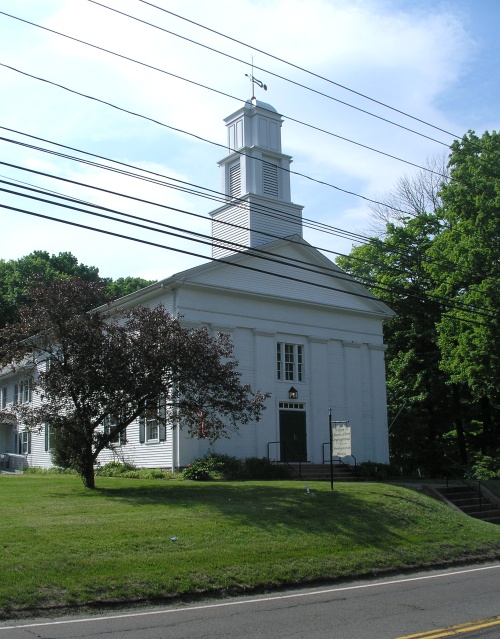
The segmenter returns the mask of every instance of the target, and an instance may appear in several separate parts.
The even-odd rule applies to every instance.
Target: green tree
[[[115,280],[107,280],[107,291],[111,299],[118,299],[136,291],[146,287],[154,283],[154,280],[147,280],[142,278],[129,276],[127,277],[121,277]]]
[[[441,314],[441,303],[428,295],[435,288],[426,270],[426,254],[441,226],[439,218],[433,214],[421,213],[414,217],[398,215],[397,223],[387,222],[384,239],[374,238],[367,244],[353,248],[349,257],[338,259],[338,263],[389,305],[396,312],[396,316],[387,320],[384,326],[384,340],[387,344],[386,365],[391,454],[394,463],[400,464],[408,470],[419,466],[437,473],[442,466],[446,441],[443,435],[453,427],[451,390],[447,383],[447,378],[439,366],[440,360],[436,326]]]
[[[467,387],[480,406],[483,429],[482,451],[494,450],[500,443],[497,406],[500,399],[500,328],[498,320],[500,309],[500,134],[486,132],[480,137],[471,131],[460,140],[453,143],[449,160],[451,180],[441,188],[442,208],[441,214],[447,223],[429,251],[432,260],[429,264],[429,273],[440,282],[436,290],[438,294],[449,297],[460,304],[459,308],[444,313],[438,325],[441,366],[453,382]]]
[[[123,277],[116,280],[109,278],[101,278],[97,267],[81,264],[76,257],[69,252],[62,252],[57,255],[50,255],[47,251],[39,250],[16,260],[0,260],[0,328],[18,319],[18,309],[28,301],[28,291],[34,282],[43,283],[50,283],[57,279],[76,276],[87,282],[102,282],[106,284],[107,295],[109,299],[115,299],[136,291],[154,282],[136,277]]]
[[[62,252],[57,255],[51,255],[46,251],[39,250],[17,260],[0,260],[0,327],[16,319],[19,308],[28,301],[28,291],[34,282],[51,282],[58,278],[77,276],[86,281],[93,282],[100,281],[98,268],[79,264],[77,258],[68,252]]]
[[[240,425],[259,419],[267,394],[252,391],[249,386],[241,384],[237,364],[232,355],[232,345],[227,334],[212,338],[205,329],[186,329],[161,306],[150,308],[138,306],[129,311],[111,312],[108,306],[94,308],[106,295],[103,283],[88,283],[76,277],[33,287],[29,290],[29,302],[19,309],[19,321],[0,331],[3,349],[1,360],[3,364],[15,367],[31,368],[34,394],[44,399],[37,404],[14,406],[17,417],[33,431],[48,423],[55,436],[57,459],[65,465],[76,469],[87,487],[94,488],[94,465],[100,452],[106,448],[112,448],[117,436],[133,421],[142,416],[155,417],[161,426],[181,424],[192,436],[202,436],[212,440],[228,435]]]

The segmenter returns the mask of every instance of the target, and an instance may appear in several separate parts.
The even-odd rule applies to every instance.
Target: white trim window
[[[14,403],[15,405],[27,403],[31,402],[31,380],[27,378],[20,381],[15,385],[14,390]]]
[[[154,410],[146,410],[144,415],[139,417],[139,439],[140,443],[156,443],[166,441],[166,426],[163,420],[158,417],[165,416],[165,405],[164,401],[160,401]]]
[[[19,432],[19,454],[23,455],[31,453],[31,433],[26,430]]]
[[[52,450],[53,446],[53,430],[48,423],[44,423],[44,448],[45,452],[49,452]]]
[[[279,342],[277,344],[277,379],[283,381],[300,382],[304,381],[304,345]]]
[[[103,423],[104,433],[107,434],[115,427],[117,423],[117,419],[113,416],[108,415],[104,418]],[[126,434],[126,428],[118,433],[110,440],[110,444],[116,444],[122,446],[127,443]]]
[[[159,424],[157,419],[153,417],[145,417],[145,436],[146,442],[155,442],[159,441]]]

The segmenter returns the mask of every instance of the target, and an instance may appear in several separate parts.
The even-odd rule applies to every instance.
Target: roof
[[[318,250],[297,235],[265,244],[257,249],[248,249],[220,259],[211,260],[198,266],[174,274],[152,285],[113,302],[112,307],[145,303],[159,294],[160,290],[171,289],[190,284],[238,293],[264,296],[301,303],[325,306],[335,309],[373,315],[385,319],[396,315],[388,306],[327,258]]]

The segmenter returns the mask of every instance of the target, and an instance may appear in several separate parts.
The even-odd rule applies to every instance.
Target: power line
[[[135,116],[159,125],[173,131],[186,135],[215,146],[226,149],[225,145],[210,140],[201,136],[167,124],[150,117],[118,106],[114,104],[96,97],[88,95],[65,86],[20,70],[4,63],[0,63],[0,65],[20,74],[60,88],[70,93],[98,102],[122,112]],[[299,176],[311,181],[328,187],[343,193],[357,197],[371,203],[381,205],[397,212],[403,212],[390,205],[348,190],[319,179],[312,177],[302,173],[281,167],[277,168],[287,173]],[[264,161],[249,155],[241,151],[233,151],[241,156],[250,157],[255,160]]]
[[[28,148],[47,153],[102,169],[107,170],[169,188],[178,188],[183,191],[185,187],[178,187],[164,181],[147,177],[91,161],[9,139],[0,137],[0,140],[23,146]],[[0,164],[28,172],[117,195],[161,207],[168,208],[185,214],[207,219],[203,216],[146,200],[141,199],[64,178],[32,169],[0,161]],[[303,217],[303,225],[321,232],[336,235],[359,242],[368,243],[373,242],[374,239],[310,220]],[[41,139],[43,141],[111,162],[170,180],[180,181],[173,178],[91,153],[51,141]],[[181,181],[183,185],[187,185],[209,191],[209,195],[195,191],[191,188],[187,189],[188,193],[227,204],[228,200],[226,195],[216,191]],[[257,205],[258,210],[265,215],[283,219],[285,213],[267,206]],[[319,250],[337,255],[343,256],[356,261],[362,261],[373,266],[383,266],[379,263],[371,262],[320,247],[314,247]],[[244,198],[231,198],[231,205],[236,207],[248,205]],[[218,222],[233,228],[245,228],[238,225],[223,221]],[[444,263],[447,268],[456,268],[456,265],[438,260],[431,260],[438,263]],[[409,271],[390,267],[392,271],[409,275]],[[390,245],[384,245],[389,252],[402,255],[400,251],[394,251]],[[272,239],[281,239],[278,235],[266,234]],[[25,133],[14,131],[27,137],[35,137]],[[436,284],[430,279],[426,280],[431,284]],[[383,265],[385,269],[388,265]],[[0,127],[12,131],[4,127]]]
[[[124,213],[110,208],[92,204],[73,197],[63,196],[57,193],[54,197],[59,197],[67,201],[75,201],[98,209],[112,212],[134,220],[145,221],[166,228],[177,231],[174,233],[168,233],[183,239],[190,239],[185,236],[179,235],[178,232],[187,233],[203,240],[197,239],[196,241],[213,246],[214,244],[220,248],[227,248],[236,252],[247,252],[248,247],[230,240],[215,239],[202,233],[190,231],[184,228],[176,227],[167,224],[145,219],[145,218]],[[75,181],[30,169],[24,169],[22,166],[17,168],[48,177],[49,177],[80,186],[138,201],[185,214],[203,217],[193,213],[166,205],[121,193],[116,192],[92,185]],[[421,300],[422,296],[417,296],[408,291],[408,289],[394,284],[390,287],[382,285],[372,278],[361,276],[361,280],[367,285],[375,289],[393,293],[398,295],[402,293],[411,297],[416,297]],[[434,301],[450,305],[450,301],[443,297],[432,294],[426,296]],[[337,270],[329,267],[322,267],[320,272],[329,271],[336,273],[332,276],[341,279],[347,279],[351,281],[350,275],[346,278],[339,275]],[[306,266],[301,266],[305,270],[311,271],[310,265],[306,262],[293,258],[286,258],[286,259]],[[264,255],[270,255],[265,249],[255,248],[251,251]],[[274,240],[284,238],[268,233],[261,233]],[[373,266],[379,266],[388,267],[379,263],[362,260]],[[229,226],[249,230],[239,225],[228,223]],[[399,269],[391,269],[404,274],[409,271]],[[136,226],[155,230],[137,223]],[[452,303],[459,308],[463,306],[456,302]],[[273,261],[277,261],[274,256],[270,258],[264,258]],[[27,189],[41,193],[37,188]],[[15,192],[7,191],[12,194],[25,196]],[[46,203],[53,204],[51,201],[43,200]],[[345,256],[351,259],[357,259],[350,256]],[[314,268],[312,272],[319,273]],[[9,166],[16,166],[1,162]],[[84,212],[88,212],[84,210],[76,209]],[[88,214],[96,215],[93,212]],[[75,207],[65,207],[69,209]],[[359,275],[355,279],[360,279]],[[432,284],[433,280],[428,280]],[[62,206],[57,203],[56,206]],[[318,249],[317,247],[312,247]]]
[[[274,77],[326,98],[358,111],[419,136],[447,147],[450,145],[410,128],[373,113],[334,97],[330,95],[269,70],[254,64],[254,68]],[[173,36],[238,62],[247,66],[248,62],[225,52],[214,48],[200,42],[154,24],[127,13],[108,6],[94,0],[89,0],[90,2],[123,16],[166,33]],[[35,24],[30,22],[26,21],[30,24]]]
[[[43,26],[7,13],[0,11],[1,14],[50,32],[60,36],[120,58],[148,68],[193,85],[240,102],[246,102],[241,98],[184,77],[124,55],[63,33]],[[448,177],[430,169],[410,161],[350,139],[322,128],[284,114],[280,114],[286,119],[301,125],[373,152],[431,173],[435,173],[441,177]],[[31,77],[51,83],[50,81],[28,74],[24,74]],[[25,73],[12,67],[6,67],[21,73]],[[68,88],[61,85],[55,84],[61,88]],[[91,97],[86,94],[85,97]],[[268,110],[263,106],[264,110]]]
[[[206,257],[198,253],[168,246],[130,236],[69,221],[11,206],[0,204],[0,208],[19,212],[40,218],[58,222],[85,229],[102,233],[123,239],[127,239],[152,246],[206,259]],[[229,264],[255,272],[309,285],[332,291],[363,298],[368,299],[376,303],[385,304],[371,294],[348,291],[316,282],[307,281],[303,279],[242,264],[226,258],[211,258],[215,262]],[[98,213],[42,199],[46,203],[106,219],[115,221],[136,227],[163,233],[203,244],[209,243],[200,239],[186,238],[170,231],[164,231],[133,222],[122,220]],[[496,315],[478,310],[473,310],[454,301],[446,300],[437,296],[429,295],[423,297],[404,290],[405,295],[418,299],[434,301],[454,310],[465,311],[469,314],[496,321]],[[245,254],[301,270],[311,271],[316,274],[325,274],[340,279],[348,280],[351,284],[356,285],[356,280],[347,275],[344,277],[301,266],[296,266],[280,259],[265,257],[266,251],[246,248],[245,250],[233,250],[238,254]],[[399,294],[402,292],[389,287],[385,288],[380,285],[373,287]],[[467,320],[471,323],[484,324],[473,320]],[[27,195],[28,198],[41,201],[40,199]],[[228,241],[222,240],[220,245],[225,245]],[[461,321],[465,321],[457,317]]]
[[[155,247],[161,248],[188,255],[204,259],[207,259],[205,255],[149,241],[103,229],[100,229],[86,225],[23,209],[6,205],[0,203],[0,208],[14,211],[40,218],[62,223],[68,225],[113,236],[118,238],[125,239]],[[304,282],[304,280],[278,273],[275,273],[247,265],[240,264],[229,259],[221,258],[212,258],[211,261],[221,263],[228,264],[248,270],[268,275],[325,289],[365,298],[379,304],[385,304],[372,295],[345,291],[346,290],[312,282]],[[352,284],[356,285],[354,279]]]
[[[274,55],[270,53],[213,29],[166,9],[145,0],[138,0],[138,1],[199,27],[227,39],[237,43],[250,49],[256,51],[285,64],[315,77],[359,96],[405,116],[449,135],[455,138],[459,138],[462,136],[457,135],[410,114],[364,94],[307,69]],[[91,3],[98,4],[95,0],[87,0]]]
[[[82,163],[93,167],[107,170],[169,188],[173,188],[187,192],[192,195],[225,204],[229,203],[227,195],[195,185],[190,185],[196,188],[209,191],[208,195],[189,188],[178,187],[158,179],[150,178],[126,171],[66,154],[2,137],[0,137],[0,141],[6,142],[66,159]],[[302,218],[303,225],[309,228],[355,241],[369,241],[368,237],[307,218]],[[255,210],[278,219],[293,219],[293,217],[285,212],[266,205],[255,203]],[[21,170],[85,186],[84,184],[74,181],[6,162],[0,161],[0,165],[8,166]],[[247,200],[243,197],[230,199],[231,205],[236,207],[247,206]],[[152,172],[152,173],[170,180],[177,180],[169,176],[165,176]],[[148,173],[148,170],[132,167]],[[223,224],[233,225],[226,222],[219,222]],[[116,161],[105,158],[112,163]],[[190,183],[179,181],[185,184]],[[82,153],[87,152],[77,150]]]
[[[211,236],[195,231],[134,215],[72,197],[51,191],[47,194],[62,200],[80,203],[90,207],[120,215],[129,219],[156,225],[176,232],[167,233],[183,239],[191,239],[183,235],[178,235],[178,231],[193,236],[201,243],[220,248],[228,248],[238,253],[248,253],[248,246],[230,240],[216,239]],[[319,274],[327,273],[338,279],[352,282],[352,276],[342,274],[337,267],[329,267],[323,266],[311,269],[309,262],[287,256],[283,256],[278,260],[270,253],[264,249],[258,247],[251,249],[253,254],[260,256],[272,256],[264,258],[276,262],[288,264],[293,262],[299,264],[303,270],[309,271]],[[42,174],[51,177],[96,190],[160,207],[166,209],[202,218],[203,216],[180,209],[105,189],[88,184],[73,181],[47,174]],[[367,277],[362,277],[363,282],[368,283],[370,287],[391,292],[400,291],[408,292],[401,287],[396,286],[394,290],[378,283],[374,279]],[[0,183],[21,188],[40,194],[46,194],[46,189],[42,190],[37,187],[24,185],[20,187],[8,181],[0,179]],[[0,191],[23,197],[30,196],[0,187]],[[284,237],[262,232],[261,234],[273,240],[282,240]],[[58,206],[65,206],[41,198],[31,197],[33,199]],[[96,215],[83,209],[66,206],[65,208]],[[227,223],[231,227],[248,230],[248,227]],[[146,227],[141,224],[133,223],[138,227],[150,230],[158,230],[151,227]],[[289,243],[303,245],[301,241],[288,238]],[[317,250],[322,250],[313,246]]]

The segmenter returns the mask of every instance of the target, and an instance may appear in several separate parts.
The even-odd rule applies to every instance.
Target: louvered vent
[[[241,197],[241,174],[240,165],[239,163],[229,168],[229,193],[231,197]]]
[[[278,169],[277,165],[267,162],[263,162],[263,194],[269,196],[278,197]]]

